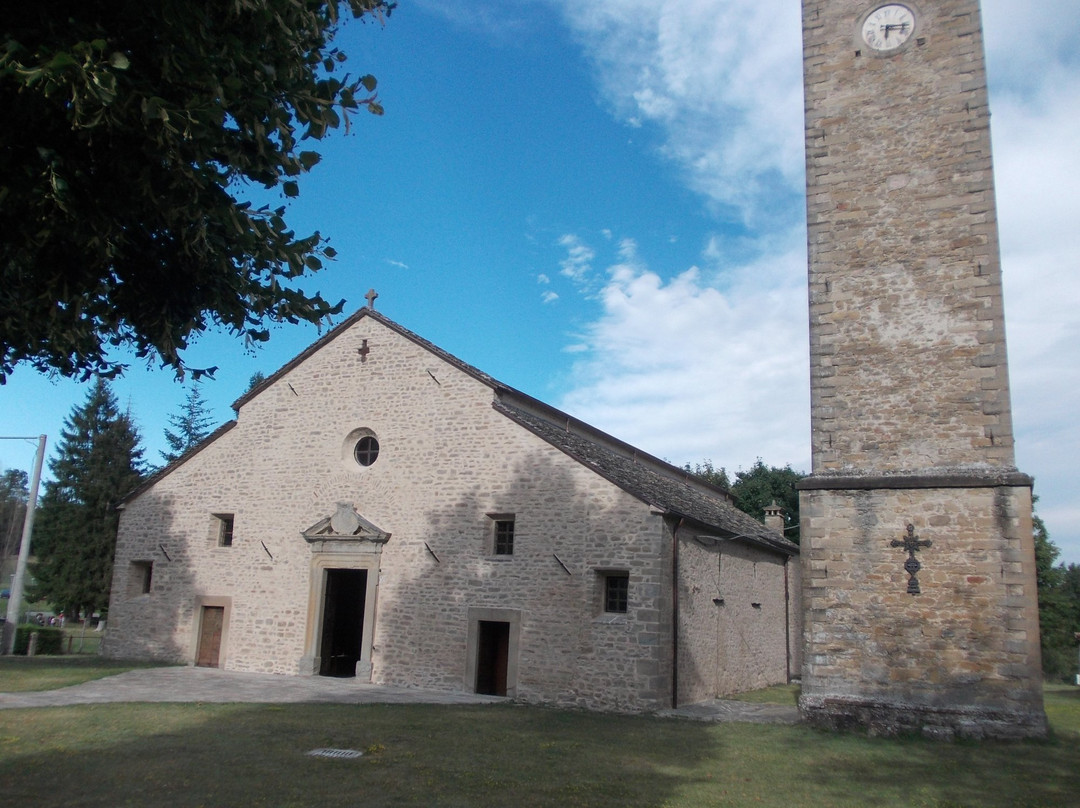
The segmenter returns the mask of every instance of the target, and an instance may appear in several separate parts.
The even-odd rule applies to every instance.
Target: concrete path
[[[504,702],[503,698],[467,693],[444,692],[366,684],[350,679],[310,676],[289,676],[240,672],[183,666],[139,669],[56,690],[0,694],[0,709],[41,707],[124,702],[293,703],[392,703],[475,704]],[[765,705],[723,700],[715,700],[672,710],[661,711],[658,715],[708,721],[740,721],[758,723],[796,723],[799,717],[795,706]]]
[[[401,703],[472,704],[505,701],[497,697],[465,693],[449,693],[357,683],[354,679],[250,673],[184,666],[138,669],[68,687],[47,691],[0,693],[0,708],[38,707],[121,702],[302,703]]]

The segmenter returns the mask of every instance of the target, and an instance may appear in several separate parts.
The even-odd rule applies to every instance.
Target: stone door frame
[[[318,675],[321,665],[321,644],[326,593],[327,571],[331,569],[367,570],[367,577],[360,659],[357,664],[356,680],[370,683],[373,669],[372,655],[382,543],[338,540],[314,543],[310,572],[309,602],[305,634],[305,654],[299,661],[298,667],[300,675]]]
[[[193,620],[194,624],[189,653],[189,659],[192,666],[197,665],[203,629],[203,619],[206,607],[223,609],[221,634],[218,655],[217,669],[225,669],[227,660],[229,643],[229,632],[232,602],[232,598],[227,596],[199,596],[195,598]]]
[[[509,624],[506,682],[506,696],[513,699],[517,695],[522,614],[521,610],[469,607],[467,617],[466,667],[463,683],[465,692],[476,693],[480,627],[480,622],[501,622]]]

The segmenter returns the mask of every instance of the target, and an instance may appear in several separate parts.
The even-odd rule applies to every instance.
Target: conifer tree
[[[28,477],[26,472],[18,469],[7,469],[0,477],[0,569],[4,568],[5,562],[11,557],[17,554],[21,541],[22,528],[28,500]]]
[[[172,463],[192,448],[200,443],[209,435],[213,419],[202,396],[198,383],[194,381],[189,388],[187,396],[182,406],[180,413],[169,416],[169,422],[174,430],[165,429],[164,435],[170,450],[160,452],[166,463]]]
[[[83,406],[74,409],[62,429],[55,456],[48,462],[53,479],[46,482],[34,537],[34,549],[37,560],[32,570],[36,580],[29,597],[48,600],[55,608],[73,616],[107,609],[119,513],[115,508],[119,498],[134,488],[141,479],[143,462],[139,435],[130,415],[120,412],[115,397],[104,380],[96,379]]]

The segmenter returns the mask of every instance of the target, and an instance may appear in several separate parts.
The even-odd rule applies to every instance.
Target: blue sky
[[[328,234],[339,258],[304,284],[354,311],[372,286],[381,312],[505,382],[675,463],[710,460],[733,471],[756,460],[808,470],[809,441],[800,11],[796,0],[403,0],[385,27],[348,23],[339,37],[351,71],[375,73],[386,116],[359,115],[348,135],[339,132],[318,145],[324,161],[304,179],[287,218],[296,231]],[[1080,447],[1078,339],[1080,335],[1080,190],[1080,136],[1080,20],[1065,0],[984,0],[1018,467],[1036,477],[1039,509],[1066,561],[1080,562],[1080,500],[1073,456]],[[219,365],[216,379],[202,385],[217,422],[224,422],[254,371],[273,372],[318,336],[315,328],[274,328],[270,344],[251,354],[228,335],[209,334],[187,354],[190,365]],[[50,455],[65,417],[86,398],[81,384],[44,378],[24,367],[0,391],[0,435],[48,435]],[[113,388],[140,426],[148,459],[158,462],[168,415],[177,412],[186,392],[169,373],[135,364]],[[0,441],[0,467],[31,468],[34,448],[31,442]]]

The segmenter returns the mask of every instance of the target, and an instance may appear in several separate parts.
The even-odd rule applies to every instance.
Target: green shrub
[[[30,635],[35,632],[39,634],[36,653],[40,655],[58,655],[62,653],[63,632],[60,628],[39,626],[32,624],[22,624],[17,626],[14,650],[15,655],[26,655],[28,650]]]

